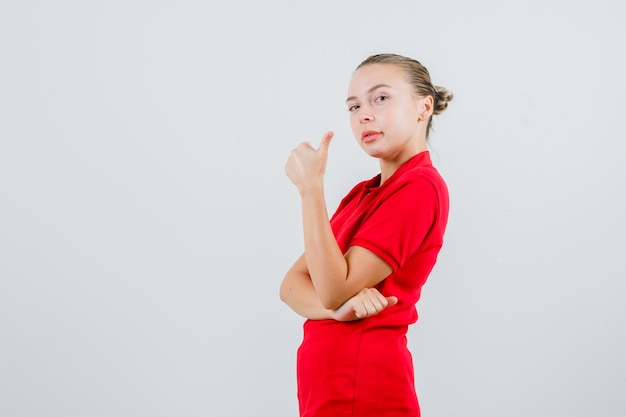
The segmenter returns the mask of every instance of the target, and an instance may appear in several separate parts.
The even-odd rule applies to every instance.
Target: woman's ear
[[[420,99],[418,103],[418,121],[424,121],[429,119],[433,113],[433,109],[434,103],[433,97],[429,95]]]

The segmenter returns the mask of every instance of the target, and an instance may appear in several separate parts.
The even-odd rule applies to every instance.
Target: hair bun
[[[453,93],[444,87],[438,86],[433,86],[437,94],[437,100],[435,100],[435,106],[432,114],[439,114],[445,110],[448,106],[448,104],[454,97]]]

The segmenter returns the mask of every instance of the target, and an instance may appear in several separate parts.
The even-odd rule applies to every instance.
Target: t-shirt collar
[[[404,173],[414,168],[421,166],[431,166],[432,164],[429,151],[425,150],[413,156],[403,164],[379,187],[381,178],[381,174],[377,175],[365,183],[365,188],[369,190],[383,188],[397,179]]]

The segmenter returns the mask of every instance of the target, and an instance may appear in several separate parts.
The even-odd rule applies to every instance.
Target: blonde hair
[[[372,64],[389,64],[396,65],[403,69],[407,76],[407,81],[413,85],[417,94],[422,97],[431,96],[433,99],[433,115],[437,115],[441,113],[448,107],[448,103],[453,99],[453,93],[444,87],[433,85],[428,71],[421,63],[414,59],[395,54],[379,54],[373,55],[365,59],[356,69],[357,70],[364,66]],[[426,135],[427,139],[432,126],[432,114],[428,122]]]

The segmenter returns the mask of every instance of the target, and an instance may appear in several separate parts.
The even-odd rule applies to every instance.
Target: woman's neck
[[[425,141],[420,143],[419,142],[419,146],[413,147],[405,152],[391,159],[379,159],[380,170],[381,174],[380,185],[381,185],[394,174],[397,170],[401,166],[414,156],[422,152],[427,150]]]

